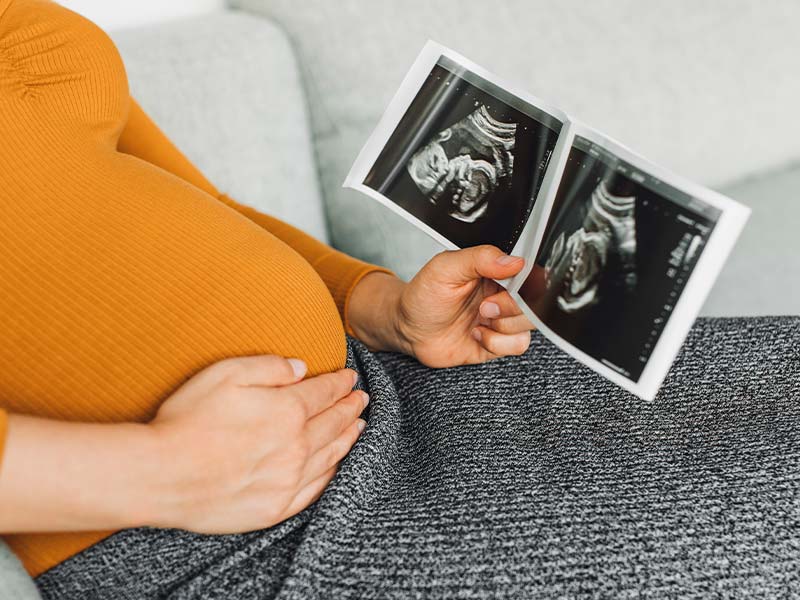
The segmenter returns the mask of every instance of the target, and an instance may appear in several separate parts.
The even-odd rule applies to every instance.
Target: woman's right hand
[[[152,494],[155,504],[150,507],[152,526],[181,528],[203,533],[234,533],[269,527],[299,512],[317,499],[335,474],[338,463],[346,456],[366,424],[358,418],[369,400],[364,392],[351,390],[357,379],[356,373],[348,369],[304,379],[306,368],[302,361],[274,356],[254,356],[224,360],[201,371],[175,392],[160,408],[154,420],[149,424],[162,465]]]

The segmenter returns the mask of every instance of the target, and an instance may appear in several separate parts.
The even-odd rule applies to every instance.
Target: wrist
[[[161,436],[155,427],[151,423],[136,425],[137,446],[138,450],[133,471],[140,482],[135,491],[122,506],[122,516],[128,522],[127,527],[169,527],[171,501],[174,494],[171,489],[174,480],[172,472],[173,463],[165,449]]]
[[[352,293],[348,310],[348,322],[355,336],[374,351],[390,351],[408,353],[411,348],[402,332],[401,296],[407,284],[392,274],[377,271],[364,276]]]
[[[150,439],[146,426],[132,423],[116,424],[70,423],[17,415],[10,415],[6,452],[0,483],[0,532],[78,531],[117,529],[149,524],[151,501],[148,484],[159,467],[150,450]]]
[[[187,481],[202,479],[198,475],[200,465],[193,464],[194,454],[189,448],[176,444],[170,433],[170,428],[152,420],[146,427],[146,441],[144,445],[145,463],[150,466],[143,475],[144,479],[143,491],[146,498],[140,505],[139,513],[134,515],[142,526],[165,528],[181,527],[183,514],[191,503],[191,494],[187,489]]]
[[[116,424],[82,424],[80,434],[86,454],[82,461],[86,465],[92,463],[86,479],[81,486],[81,492],[73,491],[72,496],[78,498],[83,497],[84,501],[75,506],[75,524],[81,523],[80,513],[88,513],[90,521],[97,522],[78,525],[78,529],[122,529],[152,525],[157,501],[151,484],[164,468],[164,462],[156,452],[153,436],[148,426],[140,423],[120,423]],[[88,457],[92,454],[97,454],[97,448],[102,448],[101,455],[93,460]]]

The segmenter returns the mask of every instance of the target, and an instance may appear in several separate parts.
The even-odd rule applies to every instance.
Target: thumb
[[[480,278],[503,279],[511,277],[519,272],[524,267],[524,260],[520,257],[507,255],[498,248],[490,245],[483,245],[442,253],[436,258],[442,273],[446,275],[448,281],[455,283],[466,283]]]

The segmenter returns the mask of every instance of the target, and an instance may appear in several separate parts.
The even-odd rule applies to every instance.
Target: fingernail
[[[474,339],[479,342],[480,342],[482,338],[482,334],[480,330],[476,328],[474,329],[473,329],[471,334]]]
[[[302,378],[307,371],[307,367],[304,361],[296,358],[289,358],[288,361],[290,364],[296,378]]]
[[[358,419],[357,422],[357,427],[359,431],[359,433],[363,432],[366,426],[366,422],[362,419]]]
[[[482,316],[486,318],[496,318],[500,316],[500,308],[498,304],[491,302],[486,302],[481,305],[480,311]]]
[[[518,261],[523,259],[520,257],[509,255],[503,255],[499,256],[496,260],[496,262],[501,265],[506,266],[514,263]]]
[[[366,392],[362,391],[360,391],[360,393],[362,397],[364,408],[366,408],[369,403],[369,396]]]
[[[355,386],[358,382],[359,377],[358,373],[354,370],[351,370],[352,376],[352,381],[353,381],[352,385]]]

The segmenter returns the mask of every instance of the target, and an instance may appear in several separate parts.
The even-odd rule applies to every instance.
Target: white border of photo
[[[616,384],[645,400],[654,399],[714,283],[750,214],[750,209],[716,192],[681,177],[649,161],[613,139],[579,122],[572,121],[568,129],[567,153],[572,146],[572,141],[576,135],[586,138],[642,171],[652,175],[675,188],[722,211],[656,343],[638,380],[634,381],[580,350],[550,329],[527,305],[518,292],[522,282],[516,279],[508,290],[525,314],[543,334],[559,348]],[[543,214],[548,216],[556,195],[552,189],[541,209]],[[547,223],[539,222],[536,253]],[[555,177],[559,179],[566,160],[562,160]],[[526,257],[531,268],[535,259],[535,255]]]

